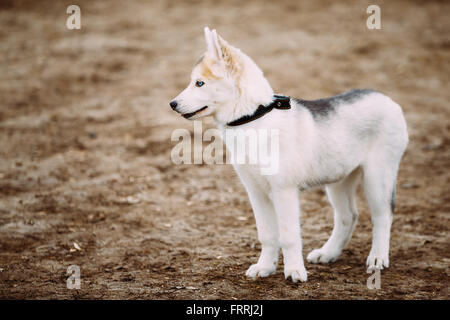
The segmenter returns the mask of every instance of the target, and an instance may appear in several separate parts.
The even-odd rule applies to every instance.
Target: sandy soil
[[[199,1],[76,1],[82,12],[82,30],[68,30],[65,26],[67,1],[1,1],[0,14],[0,298],[36,298],[220,299],[448,299],[450,252],[449,222],[450,112],[450,34],[449,3],[444,1],[370,1],[381,5],[383,30],[366,30],[367,1],[215,1],[210,4]],[[370,250],[371,232],[370,216],[363,197],[359,198],[360,219],[352,241],[340,260],[330,265],[306,265],[309,275],[308,283],[296,284],[284,280],[281,261],[276,276],[254,281],[245,278],[244,271],[257,259],[259,247],[254,220],[247,196],[230,165],[174,165],[170,158],[170,135],[175,128],[193,129],[193,125],[170,110],[168,103],[187,84],[191,68],[205,48],[201,29],[206,25],[216,28],[227,40],[249,54],[260,66],[277,92],[307,99],[324,97],[353,88],[372,88],[388,94],[404,108],[411,140],[399,172],[397,206],[392,232],[391,268],[382,272],[381,291],[367,290],[364,262]],[[327,240],[332,228],[332,210],[322,189],[302,193],[304,255]],[[66,270],[69,265],[80,265],[82,284],[81,290],[67,290]],[[211,126],[211,120],[204,120],[204,127]]]

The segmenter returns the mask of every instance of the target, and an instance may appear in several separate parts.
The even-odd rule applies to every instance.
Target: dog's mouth
[[[187,119],[204,110],[209,106],[205,106],[201,108],[196,111],[189,113],[181,114],[181,116],[182,116],[186,119]]]

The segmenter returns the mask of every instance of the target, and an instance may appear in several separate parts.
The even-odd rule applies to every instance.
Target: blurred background
[[[449,241],[450,89],[450,5],[448,1],[193,1],[78,1],[2,1],[0,5],[0,298],[11,298],[234,299],[384,299],[448,299]],[[170,158],[172,131],[177,128],[193,129],[193,123],[182,119],[169,108],[168,102],[188,84],[191,69],[205,49],[203,26],[216,29],[223,38],[249,55],[262,69],[276,92],[304,99],[322,98],[354,88],[371,88],[387,94],[402,106],[408,123],[410,143],[400,168],[396,211],[391,236],[391,268],[382,272],[381,290],[367,290],[364,262],[370,250],[371,232],[370,217],[363,197],[359,198],[360,219],[353,238],[340,260],[331,265],[306,265],[309,275],[308,283],[297,285],[284,281],[281,265],[275,276],[255,281],[246,280],[243,272],[257,259],[259,249],[253,215],[245,192],[230,165],[174,165]],[[302,216],[304,255],[323,244],[332,230],[332,210],[322,189],[302,193]],[[66,28],[67,8],[71,3],[81,7],[81,30],[70,30]],[[366,9],[372,3],[381,7],[381,30],[368,30]],[[66,269],[70,264],[81,267],[81,290],[68,290]],[[203,128],[211,127],[211,119],[205,119]]]

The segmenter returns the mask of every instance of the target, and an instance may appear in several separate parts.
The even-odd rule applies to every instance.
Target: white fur
[[[352,103],[342,102],[337,109],[322,120],[315,120],[310,111],[291,100],[292,109],[286,110],[275,110],[256,120],[237,127],[228,127],[226,123],[253,112],[259,104],[266,104],[272,101],[273,91],[260,70],[252,60],[238,49],[230,46],[213,31],[205,28],[207,47],[205,56],[214,59],[213,70],[220,78],[209,82],[202,88],[195,87],[195,81],[200,79],[200,65],[194,67],[190,84],[175,100],[179,102],[178,113],[192,112],[207,104],[207,109],[191,118],[195,119],[207,115],[213,115],[219,129],[230,130],[250,128],[270,130],[279,129],[280,153],[279,173],[269,176],[261,176],[258,165],[233,165],[247,192],[254,212],[258,233],[262,248],[259,260],[247,270],[247,276],[254,278],[267,276],[275,272],[280,247],[284,257],[284,274],[295,282],[308,280],[303,261],[300,222],[299,190],[325,184],[327,194],[334,209],[334,228],[328,241],[320,248],[308,253],[307,260],[312,263],[328,263],[336,260],[350,239],[357,220],[355,197],[357,184],[362,180],[372,216],[373,230],[372,248],[367,259],[368,269],[389,267],[389,242],[392,219],[390,204],[400,160],[408,142],[406,125],[400,106],[382,93],[373,92]],[[225,45],[236,56],[233,62],[240,65],[227,66],[222,53]],[[229,70],[238,70],[239,78]]]

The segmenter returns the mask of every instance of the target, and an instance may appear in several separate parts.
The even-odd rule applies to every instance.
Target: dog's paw
[[[333,262],[337,260],[339,256],[339,254],[325,250],[322,248],[318,249],[315,249],[310,252],[307,256],[307,261],[311,263],[326,263]]]
[[[270,265],[270,266],[259,264],[257,263],[250,266],[246,272],[246,276],[247,276],[254,279],[258,277],[266,277],[275,273],[276,269],[276,265]]]
[[[388,268],[389,266],[389,259],[387,255],[379,255],[371,253],[368,257],[366,263],[367,267],[367,271],[373,271],[377,269],[381,270],[384,268]]]
[[[287,279],[290,277],[294,283],[297,283],[298,281],[305,282],[307,281],[307,272],[304,266],[300,266],[302,267],[290,268],[285,268],[284,271],[285,279]]]

